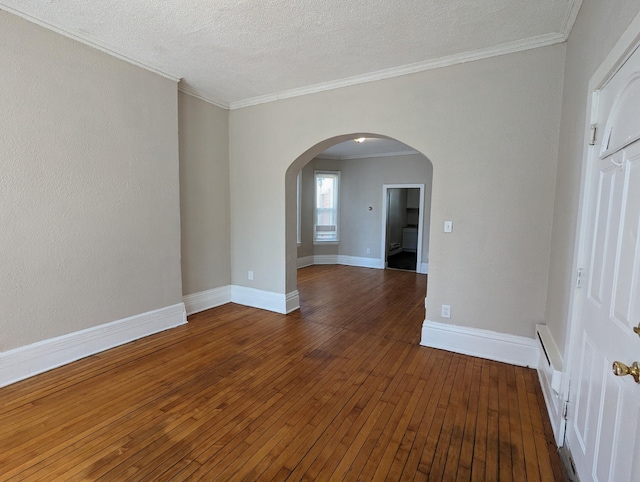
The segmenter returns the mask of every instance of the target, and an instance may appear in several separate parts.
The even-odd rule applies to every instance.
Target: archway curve
[[[346,141],[351,141],[360,137],[385,139],[397,142],[411,148],[427,162],[431,170],[431,181],[433,177],[433,163],[424,153],[399,139],[381,134],[369,132],[351,132],[351,133],[334,136],[321,141],[309,148],[292,161],[285,173],[285,255],[286,265],[285,276],[287,297],[296,297],[296,302],[290,306],[289,312],[299,307],[299,303],[297,299],[297,242],[296,238],[297,216],[296,210],[297,202],[297,175],[306,165],[327,149],[331,147]],[[425,226],[429,229],[430,223],[426,221]],[[429,196],[430,198],[431,185],[429,185]],[[382,185],[381,187],[380,198],[382,195]],[[433,279],[429,283],[433,285]],[[428,234],[424,235],[428,238]]]

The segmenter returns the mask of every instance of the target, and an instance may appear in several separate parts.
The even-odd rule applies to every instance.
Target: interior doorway
[[[428,273],[428,262],[423,259],[424,241],[425,184],[390,184],[383,186],[382,235],[383,244],[381,248],[384,258],[384,268],[399,269],[424,273]]]
[[[386,204],[383,187],[394,183],[405,188],[418,188],[420,193],[418,205],[425,206],[416,212],[418,228],[416,235],[416,265],[412,273],[426,274],[428,269],[428,245],[433,165],[425,155],[396,140],[374,134],[354,133],[332,138],[315,145],[297,158],[288,168],[285,176],[286,236],[286,276],[287,310],[294,311],[302,304],[297,287],[297,270],[312,265],[327,265],[334,264],[384,270],[387,250],[386,233]],[[338,241],[318,243],[314,238],[314,171],[339,171],[342,175],[339,189],[339,237]]]

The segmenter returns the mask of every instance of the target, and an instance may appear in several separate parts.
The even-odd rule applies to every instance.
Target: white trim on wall
[[[289,98],[341,88],[430,70],[464,63],[551,45],[557,44],[566,41],[570,28],[577,14],[581,0],[574,0],[578,5],[569,10],[567,20],[563,22],[568,31],[561,33],[551,33],[525,39],[510,42],[489,48],[456,54],[426,61],[378,71],[366,74],[283,91],[230,102],[229,109],[233,110]]]
[[[506,363],[534,368],[538,368],[539,352],[538,345],[534,339],[520,336],[512,335],[486,330],[441,323],[425,320],[422,327],[421,345]]]
[[[67,30],[66,26],[51,23],[0,2],[1,9],[35,24],[57,33],[65,37],[72,39],[90,47],[131,64],[178,83],[181,78],[164,71],[151,65],[138,61],[99,42],[94,39],[79,32],[74,32]]]
[[[297,263],[297,267],[298,269],[314,265],[329,265],[334,264],[377,269],[385,269],[384,262],[381,258],[371,258],[340,255],[314,255],[298,258]],[[428,274],[429,263],[421,263],[419,267],[418,272],[422,274]]]
[[[298,258],[297,265],[298,269],[314,265],[342,265],[378,269],[384,269],[384,265],[383,260],[376,258],[359,257],[343,255],[317,255]]]
[[[300,301],[298,289],[294,291],[287,294],[285,298],[285,313],[287,314],[292,312],[300,308]]]
[[[314,255],[313,258],[313,264],[318,265],[325,265],[340,264],[338,260],[339,260],[339,256],[337,254],[335,255]]]
[[[231,302],[251,307],[262,309],[279,313],[286,314],[299,308],[299,294],[297,290],[287,294],[278,293],[267,291],[236,285],[231,285]]]
[[[252,288],[234,285],[225,286],[192,294],[186,295],[183,298],[186,309],[186,314],[190,315],[220,306],[230,302],[284,314],[294,311],[300,307],[299,293],[297,290],[287,294],[276,293]]]
[[[357,257],[353,256],[339,255],[338,258],[338,264],[350,266],[359,267],[378,269],[384,269],[384,265],[382,260],[375,258]]]
[[[313,256],[309,256],[298,258],[297,261],[297,267],[298,269],[310,266],[316,264],[314,260],[314,256],[312,255]]]
[[[186,309],[186,314],[189,315],[210,309],[227,303],[231,301],[231,287],[228,285],[221,287],[212,289],[184,296],[183,299]]]
[[[36,24],[120,59],[178,83],[180,91],[224,109],[231,110],[319,92],[391,78],[493,57],[561,43],[566,41],[577,16],[583,0],[571,0],[571,5],[563,22],[560,33],[550,33],[535,37],[510,42],[493,47],[455,54],[439,58],[351,77],[321,83],[229,102],[222,99],[215,99],[208,94],[183,83],[179,77],[154,66],[138,61],[87,36],[82,32],[72,32],[62,25],[50,23],[1,2],[2,9]]]
[[[0,387],[8,385],[86,357],[158,332],[187,323],[184,303],[179,303],[174,305],[140,314],[28,345],[0,353]]]

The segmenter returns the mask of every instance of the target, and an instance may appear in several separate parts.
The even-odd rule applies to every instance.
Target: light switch
[[[444,224],[444,232],[447,233],[451,233],[452,231],[452,221],[445,221]]]

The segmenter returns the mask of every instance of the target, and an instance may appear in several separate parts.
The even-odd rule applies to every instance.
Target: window
[[[314,223],[314,243],[339,242],[338,232],[339,222],[338,216],[339,214],[339,187],[340,171],[314,171],[315,181]]]

